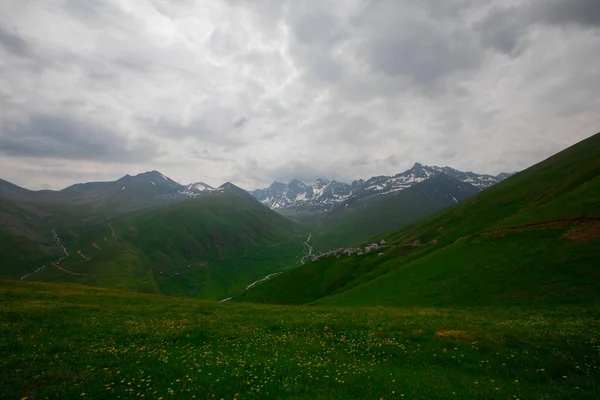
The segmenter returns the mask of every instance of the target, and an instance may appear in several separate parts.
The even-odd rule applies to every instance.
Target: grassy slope
[[[600,135],[596,135],[576,145],[448,210],[401,230],[383,235],[388,243],[383,256],[372,255],[325,259],[288,272],[249,291],[243,300],[248,301],[300,304],[319,300],[322,304],[347,305],[463,305],[501,302],[588,302],[600,299],[600,275],[597,268],[600,263],[600,226],[598,221],[560,221],[512,229],[505,228],[569,218],[600,218]],[[418,240],[420,245],[408,246]]]
[[[45,227],[44,215],[41,210],[24,208],[14,201],[0,197],[0,274],[5,277],[18,278],[22,276],[22,272],[38,268],[40,260],[53,257],[51,233]]]
[[[94,288],[77,285],[0,281],[0,398],[141,398],[164,399],[187,398],[265,399],[374,399],[596,399],[600,389],[600,354],[598,344],[598,307],[519,308],[479,307],[464,309],[401,308],[395,309],[361,308],[289,307],[219,303]]]
[[[60,204],[44,203],[18,199],[13,199],[0,196],[0,277],[16,279],[39,268],[43,264],[50,262],[61,256],[61,251],[56,242],[51,231],[53,227],[72,222],[82,218],[88,210],[75,206],[67,207]]]
[[[127,215],[109,219],[101,218],[64,226],[56,230],[71,255],[58,264],[68,271],[78,275],[70,274],[51,266],[36,274],[32,279],[46,281],[62,281],[148,292],[221,299],[242,291],[248,283],[269,273],[279,271],[285,266],[293,265],[302,252],[301,240],[297,236],[295,224],[258,203],[237,189],[204,197],[144,210]],[[78,254],[78,250],[91,260],[86,260]],[[111,227],[116,231],[113,237]]]
[[[323,250],[347,246],[393,229],[397,229],[455,203],[452,196],[460,201],[479,192],[477,188],[444,175],[432,178],[396,194],[378,197],[371,201],[367,201],[356,210],[329,213],[319,219],[319,228],[313,233],[311,241],[316,249]]]

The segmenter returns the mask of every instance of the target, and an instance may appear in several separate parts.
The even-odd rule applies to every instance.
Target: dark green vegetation
[[[534,307],[482,307],[462,309],[426,308],[361,308],[289,307],[219,303],[132,293],[74,285],[0,281],[0,398],[56,399],[91,398],[211,399],[433,399],[597,399],[600,388],[599,308],[566,306],[542,309]]]
[[[327,250],[340,247],[349,246],[377,235],[406,225],[476,194],[480,191],[475,187],[444,174],[440,174],[411,187],[394,194],[379,196],[356,205],[351,204],[352,200],[338,206],[317,219],[312,223],[307,225],[314,231],[311,241],[317,250]]]
[[[99,212],[80,215],[76,213],[64,218],[55,204],[46,214],[31,215],[32,230],[27,235],[4,229],[2,275],[15,279],[46,281],[61,281],[147,292],[222,299],[242,292],[249,283],[266,275],[292,266],[302,255],[303,247],[296,224],[263,206],[242,190],[232,185],[227,185],[210,195],[143,209],[138,211],[112,216]],[[29,210],[20,209],[14,227],[23,230]],[[53,236],[53,228],[68,253],[67,258]],[[35,210],[48,210],[49,204],[37,204]],[[26,204],[20,202],[0,204]],[[5,215],[12,215],[9,209]]]
[[[285,304],[301,304],[313,302],[332,305],[449,306],[481,304],[588,304],[600,300],[600,135],[596,135],[568,149],[447,210],[409,227],[382,235],[386,242],[385,248],[365,255],[331,256],[287,272],[256,287],[238,300]]]

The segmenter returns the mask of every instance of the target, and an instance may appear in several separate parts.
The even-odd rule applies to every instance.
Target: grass
[[[367,399],[515,399],[596,399],[600,389],[600,308],[567,306],[543,308],[527,307],[409,308],[291,307],[219,303],[93,288],[76,285],[0,281],[0,398],[51,398],[139,398],[162,399],[189,398],[244,399]]]

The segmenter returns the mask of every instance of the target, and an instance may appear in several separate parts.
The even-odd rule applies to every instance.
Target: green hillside
[[[222,299],[241,292],[250,282],[293,265],[302,256],[303,248],[296,224],[263,206],[239,188],[231,185],[210,195],[113,217],[97,216],[66,223],[55,228],[58,236],[69,254],[61,259],[60,248],[54,243],[55,258],[44,263],[46,267],[25,279],[40,281],[61,281],[155,293]],[[18,273],[24,275],[30,273],[42,265],[37,264],[19,269]]]
[[[600,295],[600,133],[564,151],[449,209],[403,229],[378,237],[386,240],[385,248],[369,254],[325,258],[285,273],[250,290],[237,300],[291,304],[314,302],[333,305],[438,306],[508,303],[584,303],[598,300]]]
[[[317,220],[310,242],[319,250],[348,246],[385,232],[399,228],[451,205],[459,201],[478,193],[479,189],[443,174],[441,174],[397,193],[384,196],[379,196],[358,205],[354,208],[347,207],[343,204],[327,213]]]
[[[0,195],[0,277],[17,279],[41,267],[44,263],[53,261],[61,256],[62,251],[57,244],[52,231],[53,227],[72,223],[87,218],[93,217],[95,211],[79,206],[67,206],[59,204],[27,200],[7,197]]]

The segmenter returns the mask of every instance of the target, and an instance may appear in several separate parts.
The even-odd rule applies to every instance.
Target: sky
[[[404,171],[417,162],[491,174],[520,170],[600,131],[600,0],[510,0],[334,1],[204,0],[4,0],[0,2],[0,177],[30,189],[61,188],[76,182],[107,180],[155,169],[181,183],[200,181],[216,186],[228,180],[248,190],[268,186],[273,180],[286,181],[296,178],[308,182],[320,177],[345,181]]]

